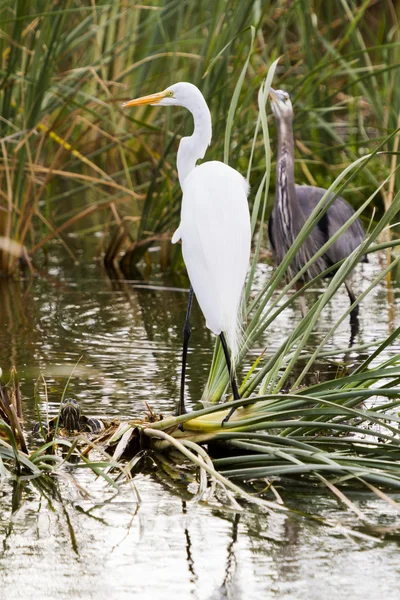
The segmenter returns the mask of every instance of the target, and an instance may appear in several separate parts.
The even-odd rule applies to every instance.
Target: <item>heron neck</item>
[[[192,113],[194,122],[194,131],[192,136],[182,138],[179,147],[177,155],[177,165],[179,180],[182,187],[184,181],[189,173],[195,168],[197,160],[202,159],[211,141],[212,133],[212,127],[211,114],[203,96],[200,94],[185,107]]]
[[[279,170],[284,170],[286,177],[287,185],[294,185],[294,143],[292,121],[291,119],[283,119],[277,122],[278,130],[278,148],[277,171],[277,175]]]
[[[283,208],[283,212],[292,217],[292,230],[295,221],[296,213],[301,211],[297,196],[295,189],[294,170],[294,144],[292,122],[290,118],[277,121],[278,133],[278,154],[276,172],[276,199],[278,204]]]

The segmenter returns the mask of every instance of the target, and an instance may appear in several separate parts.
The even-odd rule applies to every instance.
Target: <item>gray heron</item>
[[[268,234],[275,262],[280,264],[309,216],[326,192],[323,188],[307,185],[296,185],[294,179],[293,109],[289,94],[285,91],[270,88],[269,93],[272,111],[276,120],[278,136],[278,151],[276,167],[276,193],[275,204],[268,225]],[[291,278],[295,276],[315,253],[354,215],[354,210],[343,198],[337,197],[318,222],[296,254],[288,269],[288,274]],[[360,220],[356,219],[338,239],[312,265],[302,277],[301,282],[307,282],[331,266],[348,257],[362,242],[365,234]],[[349,281],[345,280],[345,284],[351,305],[356,298]],[[358,305],[351,312],[351,322],[354,326],[358,321]],[[301,308],[304,316],[305,310],[305,298],[301,296]]]

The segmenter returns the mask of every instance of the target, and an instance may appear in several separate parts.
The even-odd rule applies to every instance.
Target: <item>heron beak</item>
[[[269,95],[271,100],[276,103],[279,101],[278,95],[277,95],[275,90],[274,89],[270,87],[269,91]]]
[[[167,95],[168,97],[168,91],[164,91],[149,95],[139,98],[131,100],[122,104],[122,107],[128,107],[151,104],[152,105],[156,105],[160,103]]]

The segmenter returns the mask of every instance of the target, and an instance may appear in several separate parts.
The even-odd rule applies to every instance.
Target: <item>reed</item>
[[[257,294],[252,294],[254,276],[264,238],[271,166],[271,156],[266,108],[269,88],[277,68],[277,60],[271,66],[259,93],[259,118],[253,142],[255,147],[257,132],[261,129],[265,154],[266,173],[256,191],[251,218],[255,250],[245,292],[244,305],[244,330],[238,365],[252,347],[264,336],[277,317],[305,290],[327,276],[331,275],[328,285],[305,318],[301,320],[288,339],[284,340],[273,356],[269,356],[265,349],[257,360],[244,375],[244,381],[240,389],[241,397],[247,397],[257,391],[261,394],[268,390],[278,391],[283,388],[296,363],[300,359],[316,323],[324,309],[331,301],[339,287],[343,284],[364,254],[380,250],[379,238],[396,220],[400,205],[400,193],[394,196],[390,205],[380,219],[373,224],[360,247],[343,262],[321,274],[287,299],[285,294],[295,289],[301,276],[320,255],[344,232],[354,219],[361,216],[376,198],[380,191],[391,184],[398,168],[378,183],[377,187],[356,211],[353,217],[324,245],[292,280],[288,281],[286,275],[287,269],[295,254],[337,195],[341,195],[349,184],[375,162],[379,162],[383,151],[397,135],[397,129],[381,142],[371,153],[357,159],[343,170],[329,188],[304,225],[281,264]],[[219,343],[217,341],[208,381],[202,397],[204,402],[217,403],[228,388],[229,378],[224,357]],[[317,359],[324,345],[355,305],[364,299],[386,275],[398,266],[399,256],[393,256],[384,271],[376,274],[376,278],[357,300],[335,324],[321,342],[290,389],[297,389],[303,382],[304,377]],[[398,245],[398,240],[386,243],[389,249]],[[248,174],[253,166],[250,162]],[[330,192],[333,196],[327,201]]]
[[[81,220],[98,211],[110,211],[112,223],[124,223],[128,241],[138,242],[151,232],[153,239],[177,212],[177,204],[158,207],[153,197],[154,183],[167,172],[173,182],[174,176],[169,163],[157,158],[162,155],[161,144],[154,150],[142,146],[143,134],[133,118],[134,130],[128,133],[127,116],[120,109],[122,100],[147,87],[156,79],[160,87],[168,85],[171,71],[181,79],[190,78],[199,83],[206,68],[223,45],[241,49],[242,39],[233,40],[252,18],[252,1],[249,8],[238,2],[215,2],[211,9],[174,1],[153,6],[135,5],[122,0],[111,5],[101,0],[89,6],[77,6],[72,1],[61,6],[37,1],[29,2],[3,2],[0,48],[3,59],[0,88],[1,134],[0,270],[7,275],[15,272],[20,262],[29,263],[31,255],[69,228],[78,227]],[[240,64],[242,50],[233,62],[224,54],[215,62],[206,86],[211,94],[234,65]],[[145,127],[169,137],[169,127],[157,120]],[[224,88],[218,99],[227,105],[229,90]]]
[[[30,264],[32,256],[56,238],[69,250],[64,234],[68,229],[82,229],[89,216],[98,229],[111,228],[108,262],[116,262],[125,250],[124,269],[140,264],[149,246],[169,236],[179,220],[180,193],[175,170],[175,155],[178,139],[192,127],[187,115],[177,110],[170,114],[148,108],[134,115],[121,112],[121,100],[166,87],[174,81],[187,79],[200,86],[211,108],[214,124],[213,144],[207,158],[223,158],[226,133],[230,122],[229,163],[244,173],[248,170],[253,190],[258,189],[266,170],[264,143],[253,134],[260,112],[258,91],[271,61],[282,55],[274,83],[292,93],[295,109],[296,179],[326,186],[348,165],[386,141],[383,150],[397,151],[398,138],[387,136],[397,128],[399,108],[397,14],[391,1],[378,10],[375,3],[346,1],[326,7],[320,0],[289,2],[222,0],[209,4],[160,0],[147,7],[120,0],[111,4],[103,0],[80,6],[71,1],[62,4],[5,0],[0,12],[0,50],[2,58],[0,88],[0,272],[15,273],[19,264]],[[358,208],[391,172],[393,183],[374,198],[378,216],[391,204],[398,181],[395,155],[388,154],[368,164],[349,185],[347,198]],[[170,252],[163,243],[162,268],[181,268],[179,250]],[[247,59],[248,65],[239,91],[237,81]],[[234,96],[237,118],[232,124],[230,108]],[[268,214],[272,201],[271,193],[264,208]],[[249,27],[254,26],[254,45]]]

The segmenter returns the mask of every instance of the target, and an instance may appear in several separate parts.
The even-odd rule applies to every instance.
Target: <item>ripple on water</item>
[[[0,528],[4,545],[0,554],[1,598],[48,599],[95,598],[99,600],[138,598],[252,599],[256,597],[303,600],[383,598],[397,600],[400,580],[397,538],[382,543],[356,542],[306,520],[284,515],[266,515],[248,507],[238,520],[231,512],[190,502],[186,505],[165,484],[143,475],[134,479],[142,501],[138,510],[136,493],[127,486],[115,499],[89,472],[74,473],[80,487],[90,490],[90,498],[83,497],[79,487],[59,481],[64,501],[32,483],[17,491],[4,483],[0,498]],[[25,412],[28,423],[36,419],[33,402],[32,385],[39,372],[45,375],[48,386],[50,415],[55,414],[67,377],[80,358],[67,392],[79,399],[86,414],[136,416],[143,414],[145,400],[158,412],[173,412],[178,395],[181,348],[181,332],[187,299],[187,290],[163,284],[158,277],[150,284],[124,284],[119,288],[92,265],[78,277],[56,268],[48,279],[35,279],[26,290],[22,284],[0,282],[0,364],[5,368],[16,363],[22,380]],[[386,336],[393,327],[399,300],[398,290],[388,299],[385,281],[379,285],[361,307],[359,343],[373,342]],[[196,403],[205,382],[213,348],[213,336],[205,329],[202,315],[194,305],[187,394]],[[354,520],[331,497],[298,492],[288,499],[300,510],[314,511],[354,526]],[[252,355],[267,347],[272,353],[300,319],[297,309],[289,309],[281,314]],[[397,519],[390,506],[368,494],[352,498],[368,517],[387,528]],[[317,343],[349,304],[343,289],[319,322],[311,344]],[[373,257],[368,265],[359,265],[355,277],[357,291],[365,290],[380,268],[379,258]],[[346,346],[349,335],[348,322],[342,324],[327,347]],[[259,288],[270,274],[270,268],[260,264],[255,283]],[[22,507],[10,518],[11,499],[22,497]],[[352,365],[363,355],[354,351],[345,360]],[[310,304],[317,296],[315,290],[306,295]],[[400,350],[398,341],[385,354]]]

